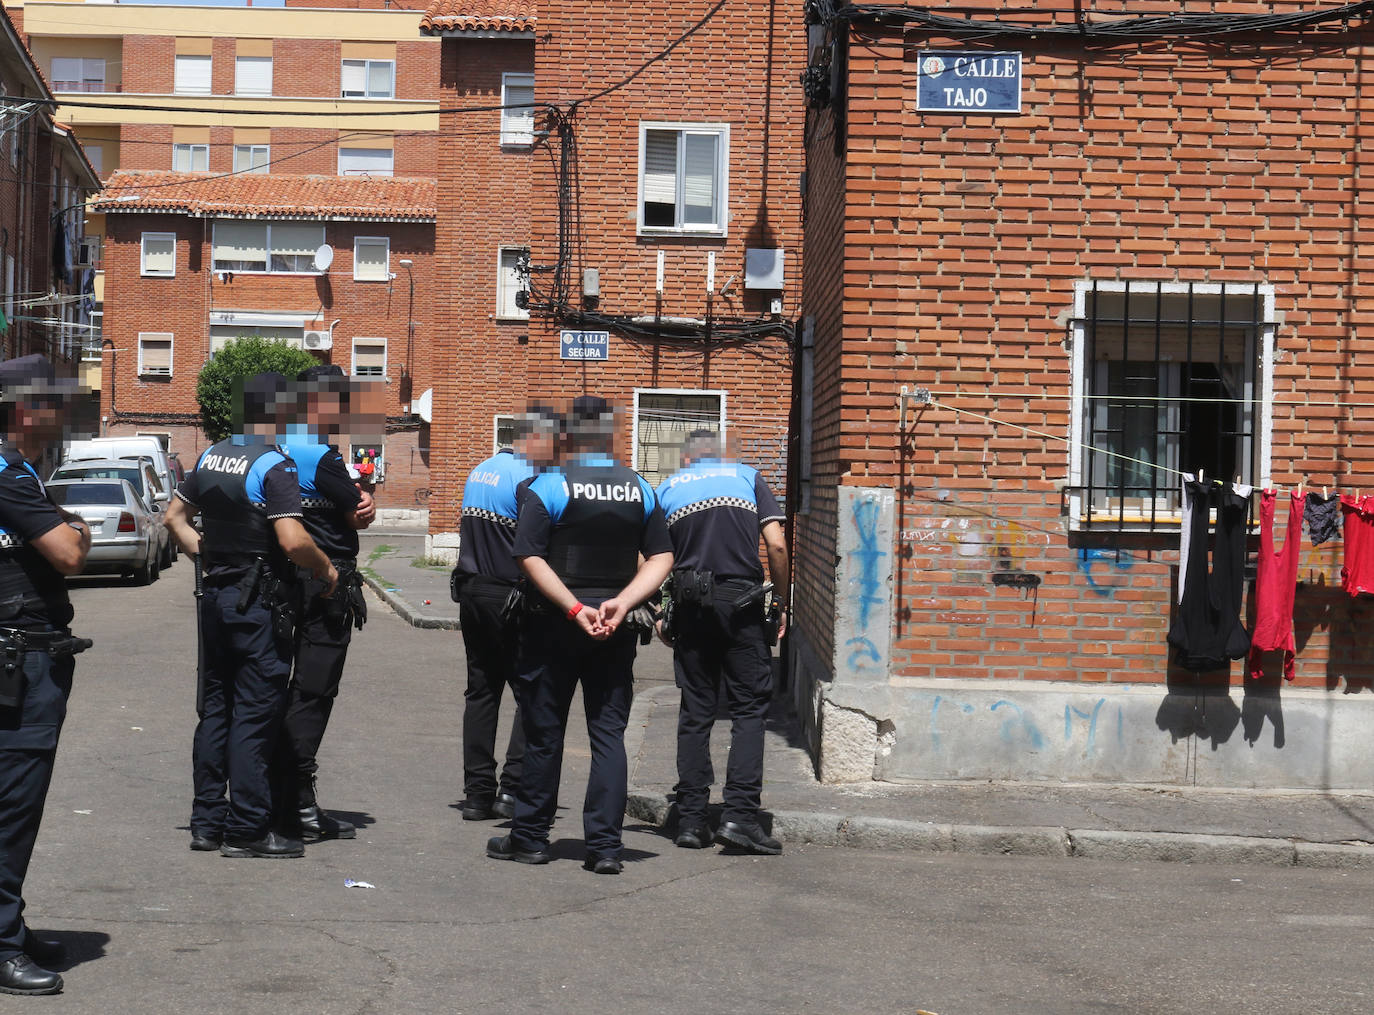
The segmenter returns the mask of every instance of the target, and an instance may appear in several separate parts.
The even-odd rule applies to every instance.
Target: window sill
[[[140,277],[145,278],[176,278],[175,272],[170,273],[150,272],[143,271],[145,272],[140,272]]]
[[[642,227],[638,228],[638,236],[642,238],[682,238],[725,239],[728,235],[728,230],[715,227],[696,229],[657,227]]]
[[[498,323],[525,324],[529,323],[529,315],[513,315],[509,316],[497,314],[492,319]]]

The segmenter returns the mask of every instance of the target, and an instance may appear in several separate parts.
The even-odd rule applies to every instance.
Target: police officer
[[[301,372],[297,379],[303,386],[299,394],[305,417],[290,427],[282,450],[295,462],[305,528],[316,545],[329,557],[340,578],[334,595],[326,595],[323,581],[312,576],[299,584],[301,610],[296,629],[294,668],[283,725],[281,826],[292,833],[298,829],[305,842],[356,838],[355,826],[320,809],[316,797],[317,754],[339,689],[353,627],[361,628],[367,617],[357,565],[358,533],[376,518],[373,498],[352,481],[338,449],[327,439],[345,430],[349,391],[342,369],[336,365],[315,365]]]
[[[709,749],[710,733],[723,695],[733,724],[723,799],[722,822],[714,837],[721,843],[759,854],[780,854],[781,844],[763,831],[758,822],[762,781],[765,721],[772,694],[771,643],[785,631],[785,597],[775,592],[777,633],[770,632],[758,548],[762,534],[772,580],[785,590],[788,580],[788,555],[782,528],[783,516],[764,478],[750,466],[722,460],[718,435],[702,429],[690,434],[682,450],[683,468],[660,484],[657,493],[666,517],[674,550],[675,568],[671,577],[674,669],[681,696],[678,731],[676,800],[679,817],[677,846],[702,849],[713,841],[706,818],[709,793],[714,777]]]
[[[629,615],[657,590],[672,567],[671,543],[651,486],[634,471],[613,461],[615,415],[603,399],[583,396],[574,401],[568,423],[561,469],[534,477],[522,498],[513,551],[534,591],[520,641],[516,686],[527,742],[511,833],[488,841],[487,856],[530,864],[549,863],[548,837],[556,809],[567,713],[578,682],[581,686],[592,757],[583,814],[586,853],[583,866],[599,874],[620,874],[627,773],[624,738],[631,700],[636,631]]]
[[[500,704],[505,687],[514,681],[520,572],[512,553],[517,517],[517,488],[539,470],[552,465],[559,428],[558,416],[543,406],[535,406],[516,419],[514,447],[503,449],[474,468],[467,477],[462,500],[462,537],[457,565],[452,576],[452,597],[459,603],[467,669],[463,726],[464,797],[461,813],[464,821],[512,817],[524,749],[522,722],[518,706],[498,786],[494,750]]]
[[[259,374],[244,384],[241,395],[243,431],[210,447],[179,487],[164,522],[187,554],[203,554],[205,593],[199,604],[203,657],[200,717],[193,748],[195,794],[191,817],[191,849],[201,851],[218,849],[225,857],[298,857],[304,854],[302,842],[274,831],[269,762],[279,739],[291,669],[293,638],[289,577],[291,561],[313,573],[331,594],[339,578],[327,555],[316,546],[304,526],[295,464],[274,445],[279,428],[278,405],[288,382],[278,374]],[[202,516],[204,537],[191,525],[197,512]]]
[[[64,950],[59,942],[38,940],[23,922],[23,886],[41,820],[73,677],[73,655],[91,644],[72,638],[67,627],[73,616],[63,576],[81,572],[90,546],[90,531],[81,519],[50,502],[31,463],[63,438],[64,392],[54,381],[52,367],[43,355],[33,355],[0,363],[0,426],[6,438],[0,454],[0,853],[0,991],[13,994],[53,994],[63,989],[62,977],[42,967],[62,961]]]

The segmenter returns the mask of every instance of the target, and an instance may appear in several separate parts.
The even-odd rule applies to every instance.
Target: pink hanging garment
[[[1281,552],[1274,550],[1273,530],[1276,502],[1276,491],[1266,490],[1262,492],[1260,509],[1261,525],[1256,586],[1256,619],[1248,665],[1249,677],[1262,677],[1262,654],[1267,651],[1283,651],[1284,679],[1291,681],[1295,678],[1295,643],[1293,629],[1294,604],[1305,499],[1295,491],[1291,493],[1285,538]]]

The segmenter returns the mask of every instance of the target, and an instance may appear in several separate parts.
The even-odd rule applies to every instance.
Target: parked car
[[[124,459],[145,456],[150,459],[163,489],[169,496],[174,489],[169,459],[158,438],[147,436],[123,436],[71,441],[64,452],[64,462],[95,459]]]
[[[175,559],[175,541],[161,523],[168,499],[159,482],[150,459],[142,457],[136,459],[97,459],[66,462],[55,469],[49,481],[60,480],[101,480],[120,479],[127,480],[141,496],[150,512],[155,516],[159,567],[169,567]]]
[[[160,566],[156,531],[162,528],[161,515],[151,512],[136,489],[125,479],[59,479],[46,484],[47,491],[54,503],[79,516],[89,525],[92,537],[90,550],[83,573],[117,573],[131,576],[137,584],[149,584],[159,576]]]
[[[169,452],[168,459],[172,474],[173,486],[173,492],[185,478],[185,469],[179,458],[178,453],[174,452]]]

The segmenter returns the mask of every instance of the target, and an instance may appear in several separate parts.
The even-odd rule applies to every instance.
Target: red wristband
[[[572,620],[581,612],[585,605],[578,601],[574,606],[569,609],[567,613],[567,619]]]

